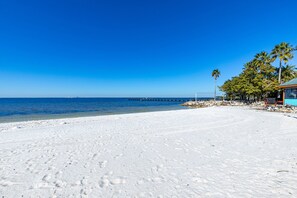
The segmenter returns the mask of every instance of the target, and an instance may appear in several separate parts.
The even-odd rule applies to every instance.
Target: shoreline
[[[0,119],[0,128],[2,124],[3,125],[16,124],[37,123],[41,122],[45,123],[49,122],[53,122],[55,123],[59,121],[63,122],[64,121],[71,121],[83,119],[90,120],[98,119],[102,117],[124,116],[143,114],[155,113],[162,112],[167,112],[188,111],[201,109],[224,108],[236,108],[244,110],[248,110],[252,111],[268,113],[275,114],[289,115],[293,117],[297,117],[297,114],[295,113],[286,112],[270,111],[253,106],[245,105],[241,105],[237,106],[209,106],[201,107],[197,108],[188,106],[183,106],[183,108],[178,109],[156,110],[149,111],[127,112],[122,112],[101,114],[99,115],[95,113],[93,114],[86,113],[84,116],[84,113],[72,114],[64,114],[60,116],[60,114],[56,115],[58,117],[43,117],[35,118],[27,120],[18,120],[18,119],[11,121],[4,121]]]
[[[63,114],[42,114],[22,115],[2,116],[0,118],[0,124],[6,123],[25,122],[33,121],[52,120],[63,119],[74,118],[93,117],[102,116],[113,115],[132,114],[137,113],[156,112],[182,110],[189,109],[186,107],[184,107],[180,105],[178,106],[168,107],[164,108],[164,107],[157,109],[159,108],[145,109],[146,108],[136,110],[111,112],[102,112],[98,111],[90,112],[67,113]]]
[[[185,108],[183,109],[168,110],[152,111],[137,112],[129,113],[122,113],[112,114],[84,116],[70,117],[53,118],[45,119],[27,120],[23,121],[1,122],[0,123],[0,133],[8,131],[12,128],[14,129],[12,130],[23,129],[27,127],[25,126],[30,126],[30,128],[40,126],[52,126],[53,123],[57,128],[60,125],[67,125],[72,123],[91,122],[95,122],[101,119],[116,119],[116,120],[120,117],[135,117],[144,116],[157,113],[166,113],[166,114],[182,112],[183,113],[187,113],[187,111],[192,111],[196,109],[189,108]],[[214,108],[212,107],[205,107],[208,108]],[[10,126],[10,129],[6,128]]]

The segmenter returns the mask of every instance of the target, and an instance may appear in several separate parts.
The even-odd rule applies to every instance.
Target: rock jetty
[[[199,108],[215,106],[244,106],[245,104],[246,103],[235,101],[218,101],[211,100],[207,101],[189,101],[187,102],[182,104],[182,106],[185,106],[195,108]]]
[[[207,101],[189,101],[182,104],[182,106],[186,106],[192,108],[200,108],[216,106],[245,106],[253,108],[253,109],[270,111],[273,112],[292,113],[297,113],[297,107],[288,105],[267,105],[262,101],[258,102],[254,102],[250,103],[237,101],[218,101],[211,100]]]

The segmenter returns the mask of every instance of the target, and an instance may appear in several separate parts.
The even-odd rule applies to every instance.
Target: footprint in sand
[[[60,180],[56,180],[54,183],[56,187],[61,188],[66,186],[67,184],[67,183]]]
[[[81,189],[80,193],[82,197],[83,195],[83,197],[86,196],[87,198],[88,193],[87,189]]]
[[[85,186],[86,185],[88,184],[88,179],[86,177],[83,177],[82,181],[81,179],[81,185]]]
[[[103,176],[99,182],[99,186],[102,188],[106,187],[110,185],[117,185],[124,184],[126,183],[126,179],[123,177],[113,177],[112,179],[113,171],[110,171],[108,172]]]
[[[137,185],[141,185],[145,183],[145,180],[143,179],[141,179],[137,181]]]
[[[119,154],[115,156],[114,155],[114,159],[117,159],[123,156],[122,152],[121,154]]]
[[[50,174],[46,174],[42,179],[43,181],[48,182],[50,181],[51,177],[51,175]]]
[[[106,160],[99,162],[100,169],[101,168],[105,168],[107,163],[107,161]]]
[[[92,160],[94,160],[98,155],[96,152],[94,155],[93,153]]]
[[[157,164],[156,169],[157,171],[161,171],[164,167],[164,165],[162,164],[158,165]]]
[[[110,183],[110,181],[108,179],[104,178],[102,178],[99,182],[99,186],[102,188],[107,187]]]

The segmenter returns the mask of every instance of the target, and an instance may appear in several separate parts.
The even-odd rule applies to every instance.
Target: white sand
[[[142,197],[297,197],[297,117],[290,117],[284,114],[264,112],[234,107],[215,107],[210,108],[107,116],[0,124],[0,196],[9,197]]]

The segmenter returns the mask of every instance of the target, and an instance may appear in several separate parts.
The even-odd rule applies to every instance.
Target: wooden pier
[[[149,101],[164,102],[184,102],[193,101],[196,99],[192,98],[129,98],[130,101]]]

